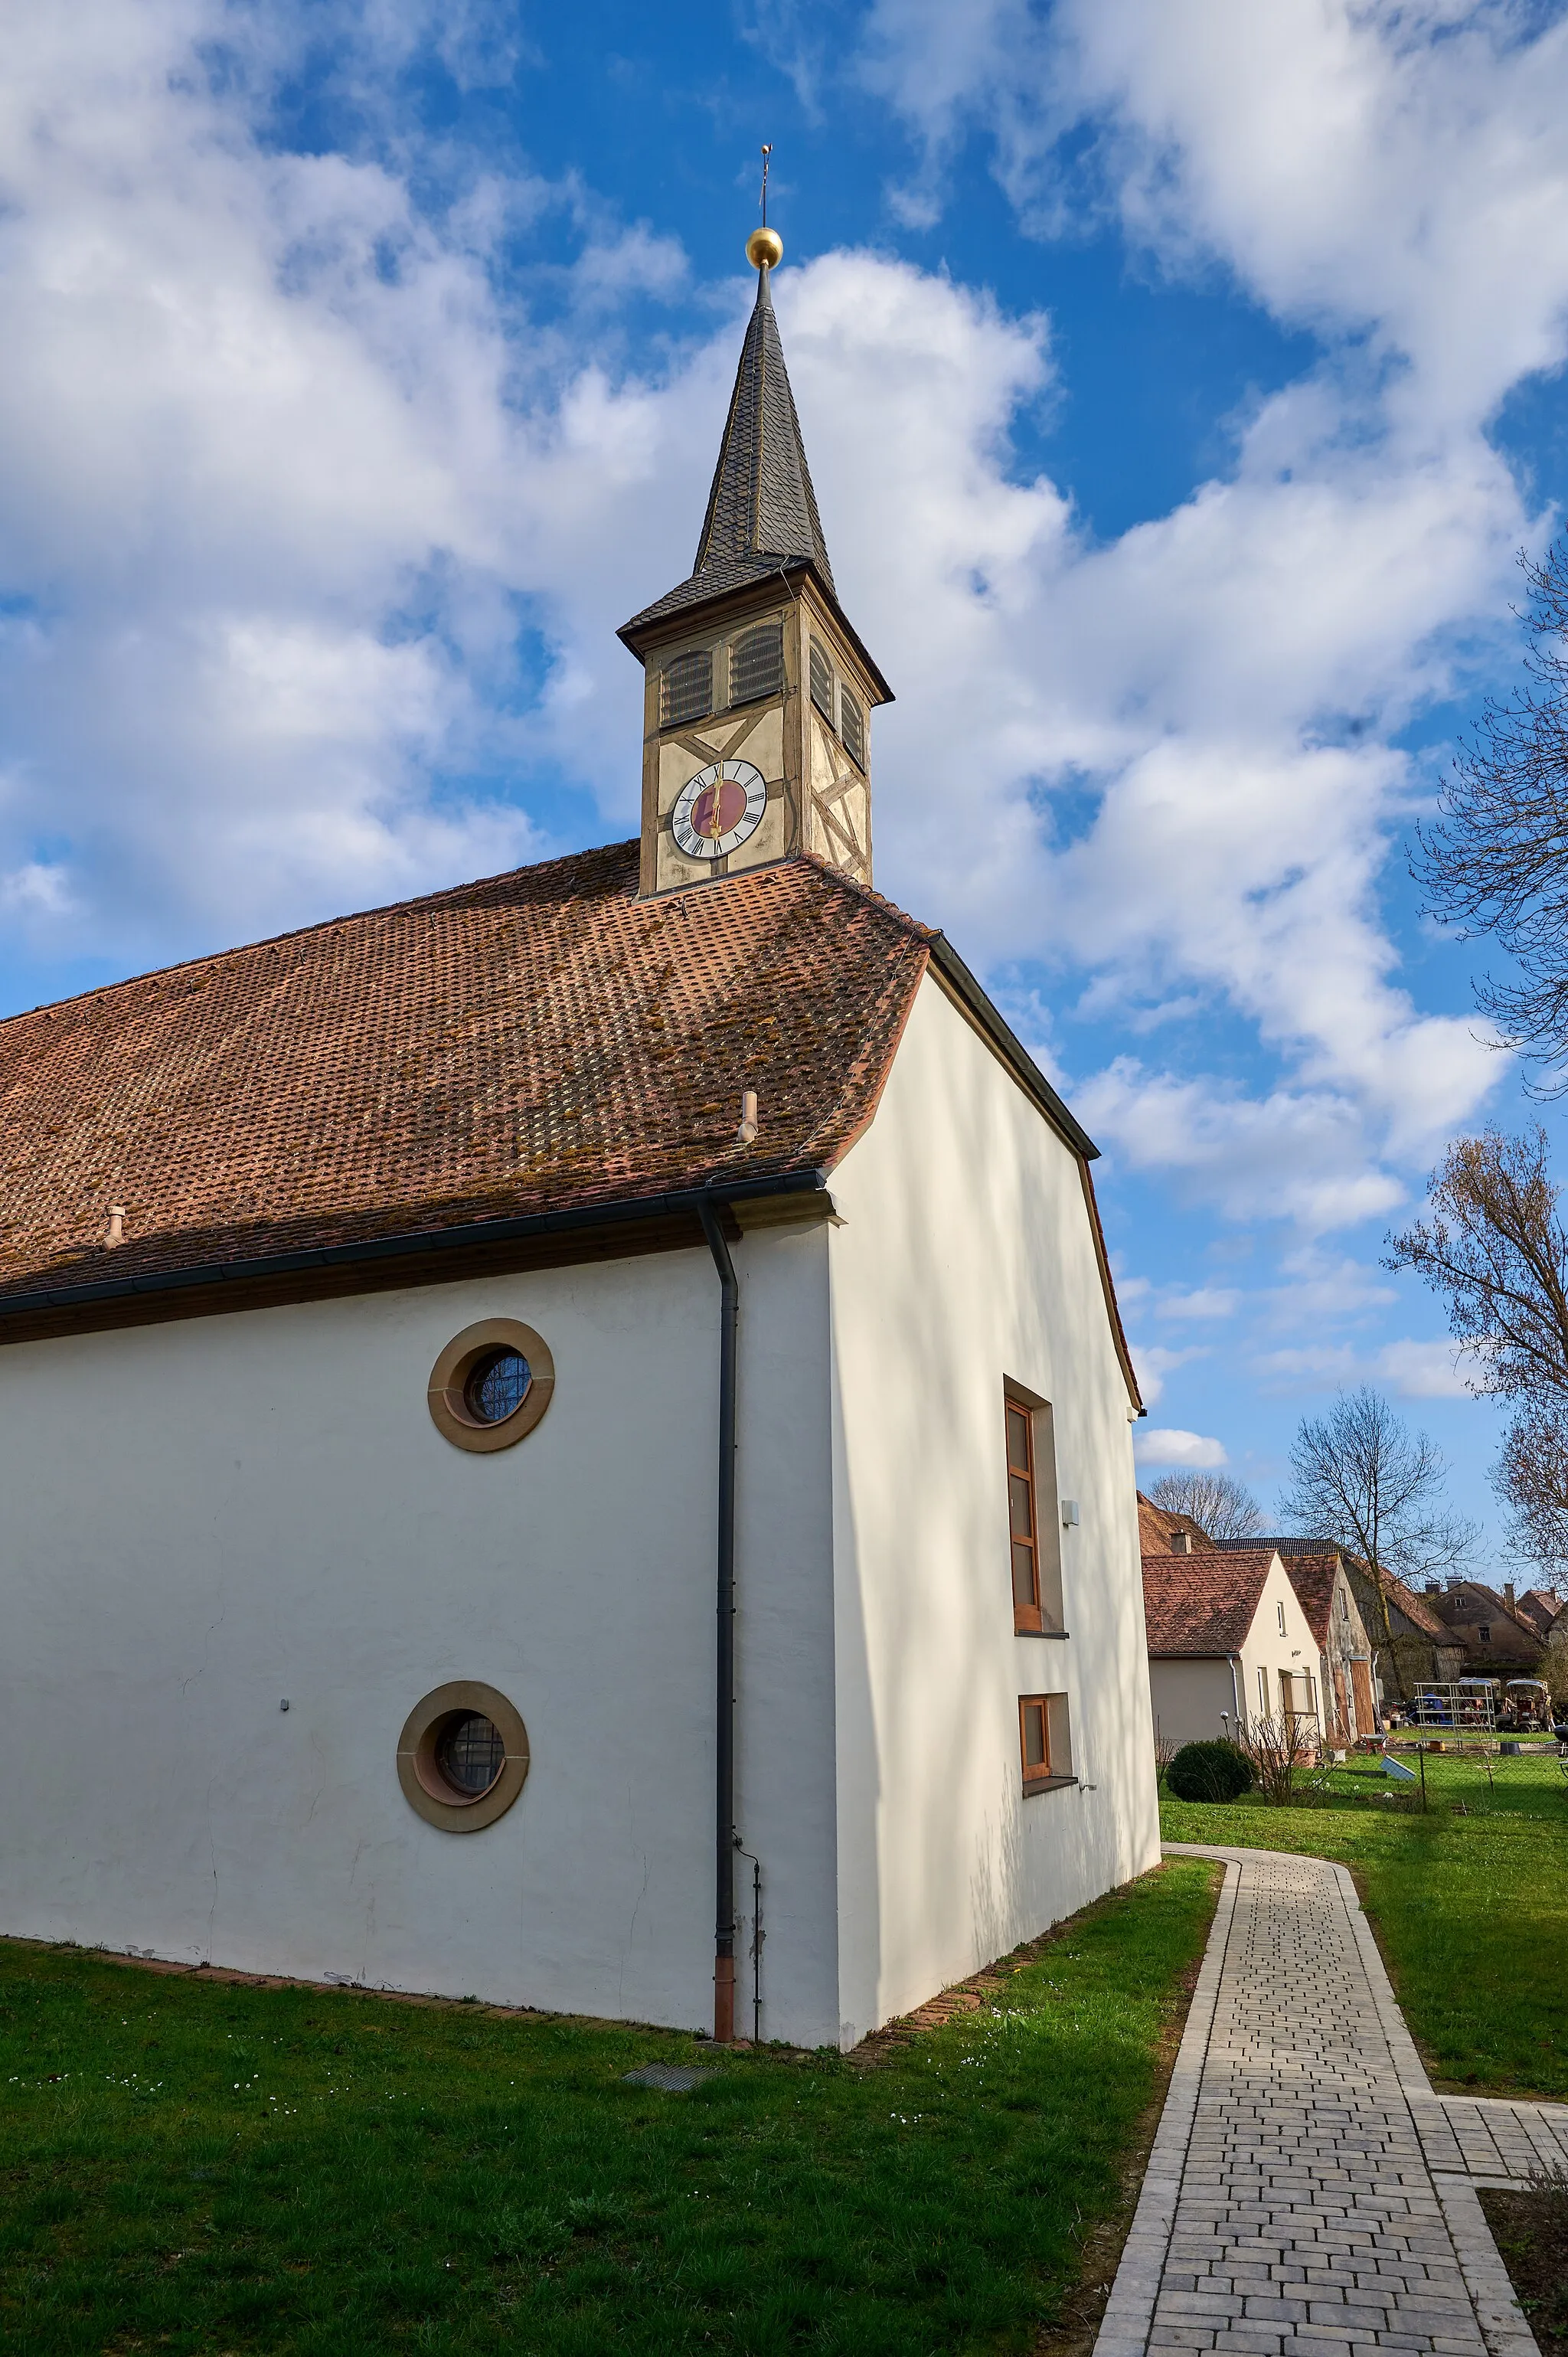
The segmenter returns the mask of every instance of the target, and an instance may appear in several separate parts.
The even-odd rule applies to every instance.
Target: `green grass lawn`
[[[1412,1796],[1393,1806],[1378,1797],[1389,1787],[1371,1762],[1357,1761],[1328,1778],[1319,1806],[1271,1808],[1253,1798],[1220,1808],[1162,1799],[1165,1838],[1308,1852],[1344,1862],[1355,1876],[1412,2032],[1437,2083],[1452,2087],[1568,2097],[1568,1784],[1552,1755],[1493,1760],[1491,1783],[1476,1760],[1446,1755],[1427,1758],[1428,1813],[1416,1813]]]
[[[714,2050],[678,2035],[547,2017],[507,2017],[309,1989],[263,1990],[146,1972],[78,1951],[0,1943],[0,2342],[31,2352],[354,2352],[510,2351],[543,2357],[685,2352],[954,2352],[1026,2349],[1072,2279],[1082,2234],[1120,2201],[1119,2166],[1156,2083],[1157,2051],[1205,1938],[1219,1876],[1208,1865],[1178,1860],[1076,1919],[984,2008],[918,2039],[871,2071],[831,2054],[736,2053],[699,2092],[673,2096],[622,2084],[622,2073],[649,2061],[715,2061]]]

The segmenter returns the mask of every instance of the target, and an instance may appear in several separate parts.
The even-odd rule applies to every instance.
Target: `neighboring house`
[[[1526,1673],[1539,1664],[1544,1641],[1529,1616],[1519,1610],[1511,1583],[1499,1591],[1471,1578],[1450,1578],[1444,1587],[1427,1586],[1423,1599],[1428,1609],[1465,1649],[1467,1671],[1481,1672],[1491,1669]]]
[[[1141,1548],[1144,1553],[1178,1552],[1187,1554],[1199,1547],[1208,1547],[1216,1544],[1192,1517],[1163,1510],[1139,1491],[1137,1500]]]
[[[196,961],[0,1022],[0,1465],[6,1501],[0,1934],[665,2024],[753,2030],[753,1857],[762,1873],[761,2036],[843,2047],[1156,1862],[1158,1842],[1130,1424],[1140,1411],[1090,1181],[1095,1148],[947,942],[870,888],[871,709],[889,694],[836,597],[762,267],[693,576],[624,628],[646,677],[641,837]]]
[[[1342,1555],[1316,1542],[1283,1537],[1265,1542],[1276,1548],[1311,1627],[1318,1653],[1318,1670],[1326,1737],[1339,1748],[1380,1731],[1381,1723],[1376,1690],[1374,1650]],[[1221,1542],[1222,1549],[1236,1550],[1249,1544],[1244,1542]]]
[[[1563,1608],[1563,1598],[1541,1588],[1530,1588],[1518,1598],[1515,1609],[1544,1644],[1551,1634]]]
[[[1409,1697],[1417,1684],[1425,1681],[1447,1682],[1464,1674],[1465,1651],[1423,1598],[1391,1574],[1383,1572],[1380,1584],[1359,1557],[1344,1554],[1342,1559],[1361,1619],[1372,1646],[1381,1708]],[[1385,1631],[1380,1596],[1387,1609],[1389,1633],[1392,1640],[1392,1658]]]
[[[1341,1747],[1380,1729],[1372,1647],[1344,1560],[1337,1550],[1324,1548],[1320,1542],[1286,1536],[1215,1541],[1191,1518],[1161,1508],[1139,1492],[1140,1535],[1145,1555],[1187,1554],[1203,1547],[1240,1555],[1268,1547],[1278,1553],[1314,1635],[1317,1652],[1316,1677],[1325,1736],[1331,1744]]]
[[[1151,1695],[1156,1741],[1164,1747],[1236,1732],[1258,1718],[1294,1717],[1322,1725],[1316,1638],[1277,1549],[1266,1542],[1254,1550],[1210,1545],[1146,1551],[1142,1559]]]

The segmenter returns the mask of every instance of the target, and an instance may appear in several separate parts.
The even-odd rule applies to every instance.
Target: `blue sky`
[[[688,569],[745,310],[760,141],[775,143],[772,214],[788,247],[775,292],[842,596],[899,694],[875,727],[877,883],[952,934],[1103,1144],[1099,1186],[1150,1406],[1146,1462],[1225,1461],[1270,1497],[1297,1420],[1348,1381],[1380,1382],[1450,1452],[1459,1500],[1487,1521],[1495,1413],[1466,1396],[1432,1303],[1378,1258],[1449,1135],[1529,1110],[1470,1009],[1470,952],[1434,934],[1404,871],[1404,843],[1466,717],[1516,667],[1514,552],[1549,538],[1568,490],[1568,22],[1530,0],[926,0],[564,9],[405,0],[85,0],[67,13],[0,0],[9,64],[0,110],[0,1006],[27,1006],[94,980],[631,831],[636,816],[638,675],[613,627]]]

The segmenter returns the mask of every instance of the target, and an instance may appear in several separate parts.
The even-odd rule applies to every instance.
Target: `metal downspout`
[[[716,2043],[732,2043],[735,2036],[735,1953],[734,1865],[735,1850],[735,1569],[738,1284],[715,1206],[705,1199],[698,1206],[703,1230],[721,1283],[721,1337],[719,1379],[716,1697],[715,1702],[716,1753],[714,2039]]]

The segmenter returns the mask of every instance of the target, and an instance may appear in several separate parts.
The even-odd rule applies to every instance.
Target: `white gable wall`
[[[1260,1702],[1259,1670],[1266,1669],[1268,1683],[1268,1717],[1279,1717],[1282,1706],[1281,1673],[1311,1677],[1316,1693],[1319,1680],[1318,1649],[1310,1624],[1277,1554],[1269,1569],[1253,1619],[1242,1644],[1240,1668],[1243,1706],[1249,1722],[1263,1715]],[[1298,1688],[1299,1707],[1305,1707],[1305,1688]],[[1316,1694],[1320,1722],[1324,1707],[1321,1693]],[[1283,1630],[1279,1626],[1283,1607]]]
[[[0,1348],[0,1480],[7,1503],[0,1584],[0,1932],[700,2028],[712,2022],[718,1278],[703,1250]],[[743,1291],[740,1481],[742,1830],[766,1860],[769,2035],[822,2043],[837,2035],[826,1245],[822,1230],[762,1232],[735,1247]],[[498,1685],[524,1715],[533,1765],[516,1806],[483,1832],[457,1836],[424,1824],[402,1796],[393,1759],[404,1716],[427,1691],[459,1676]],[[489,1457],[459,1452],[436,1433],[424,1402],[431,1364],[455,1332],[488,1315],[526,1319],[551,1342],[558,1383],[547,1416],[518,1447]],[[749,2029],[749,1960],[741,1956],[740,2028]],[[750,1917],[749,1869],[737,1860],[737,1896]]]
[[[875,1121],[833,1175],[834,1200],[846,1223],[832,1235],[838,1695],[841,2040],[844,2045],[1155,1862],[1158,1838],[1128,1391],[1115,1353],[1077,1160],[931,977],[923,982]],[[1008,1377],[1053,1404],[1059,1496],[1079,1502],[1080,1524],[1062,1533],[1066,1640],[1014,1635],[1002,1387]],[[1017,1697],[1043,1691],[1069,1695],[1077,1786],[1024,1797]]]

